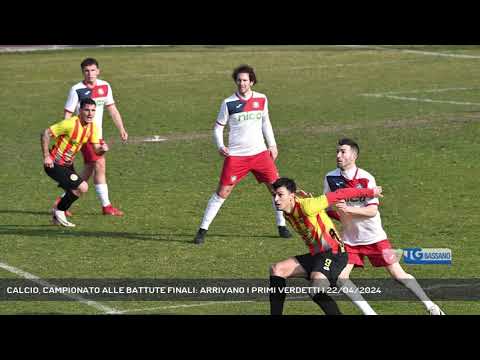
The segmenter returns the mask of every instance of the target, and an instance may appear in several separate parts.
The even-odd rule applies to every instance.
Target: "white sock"
[[[278,211],[276,206],[274,198],[272,196],[272,205],[275,212],[275,214],[276,222],[277,226],[286,226],[286,223],[284,218],[283,211]]]
[[[427,310],[428,309],[435,305],[429,298],[419,284],[414,277],[410,275],[411,277],[412,278],[401,279],[397,279],[397,280],[410,290],[412,293],[416,295],[419,300],[423,303]]]
[[[342,284],[341,286],[346,288],[345,295],[361,310],[364,315],[377,315],[375,311],[371,307],[368,303],[363,297],[354,283],[349,279],[343,280],[341,283],[339,278],[339,285]]]
[[[95,184],[95,190],[98,197],[103,207],[107,206],[111,204],[109,198],[108,192],[108,188],[107,184]]]
[[[203,229],[208,230],[209,226],[216,216],[221,207],[225,200],[225,199],[222,198],[215,192],[211,197],[208,202],[200,228]]]

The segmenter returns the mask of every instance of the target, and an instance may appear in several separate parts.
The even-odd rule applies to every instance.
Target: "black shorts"
[[[348,263],[348,256],[346,252],[339,252],[335,255],[331,251],[327,252],[319,253],[313,256],[310,253],[302,255],[294,256],[307,273],[309,280],[312,272],[319,272],[325,275],[330,282],[331,287],[336,286],[337,279],[342,271]]]
[[[53,168],[43,167],[48,176],[50,177],[58,183],[60,187],[67,191],[68,190],[73,190],[78,188],[83,181],[81,177],[75,172],[73,165],[69,166],[62,166],[54,163]]]

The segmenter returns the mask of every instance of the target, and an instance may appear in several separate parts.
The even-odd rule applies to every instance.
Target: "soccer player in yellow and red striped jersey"
[[[90,99],[85,99],[81,101],[79,116],[75,116],[57,123],[44,130],[41,136],[41,142],[45,172],[53,179],[66,191],[65,195],[53,210],[53,220],[54,224],[70,227],[76,226],[66,219],[65,212],[81,194],[88,192],[88,185],[76,172],[73,165],[75,156],[85,143],[90,142],[93,144],[95,151],[99,154],[103,154],[108,151],[108,145],[100,142],[98,135],[98,130],[93,121],[96,109],[96,104],[94,100]],[[56,143],[49,151],[49,145],[51,138],[56,138]]]
[[[321,291],[313,296],[313,300],[318,304],[327,315],[341,314],[335,301],[324,292],[330,286],[335,287],[338,277],[347,264],[348,258],[343,242],[340,238],[332,221],[326,213],[326,209],[340,200],[358,197],[366,197],[370,198],[382,196],[382,187],[377,187],[370,189],[343,189],[313,198],[301,198],[297,193],[297,186],[293,180],[286,178],[281,178],[272,184],[275,195],[275,204],[278,210],[284,211],[285,218],[290,225],[302,238],[309,249],[309,253],[293,257],[275,264],[271,268],[270,285],[276,291],[270,293],[271,315],[282,315],[285,298],[285,293],[282,289],[286,288],[286,279],[292,277],[306,277],[311,280],[312,286]]]

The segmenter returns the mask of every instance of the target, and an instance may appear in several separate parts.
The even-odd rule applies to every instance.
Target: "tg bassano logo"
[[[446,264],[450,265],[452,262],[452,254],[451,249],[437,249],[407,248],[403,249],[404,255],[404,262],[407,264]]]

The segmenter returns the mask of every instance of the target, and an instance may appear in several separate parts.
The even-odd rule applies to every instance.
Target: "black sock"
[[[328,295],[324,293],[319,293],[314,296],[313,296],[312,300],[317,304],[319,305],[326,315],[342,315],[342,314],[336,302]]]
[[[70,207],[78,198],[79,197],[74,194],[69,189],[58,204],[57,207],[57,209],[61,211],[65,211],[69,209]]]
[[[270,302],[271,315],[282,315],[286,295],[284,291],[286,284],[286,279],[282,277],[272,275],[270,278],[270,286],[274,291],[270,292],[269,296]]]

